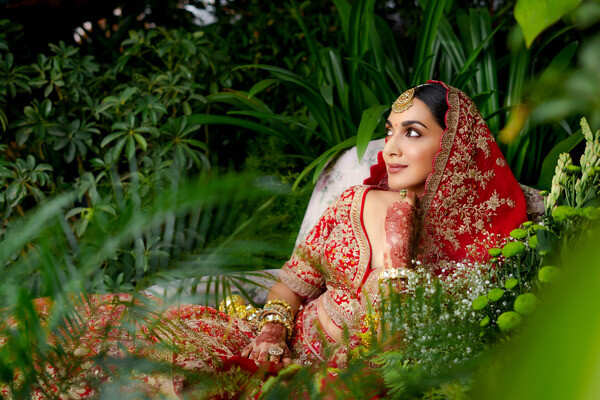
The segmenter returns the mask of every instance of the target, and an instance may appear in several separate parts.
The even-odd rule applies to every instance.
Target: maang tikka
[[[401,94],[394,102],[392,106],[392,111],[397,113],[402,112],[411,107],[413,103],[414,94],[415,92],[415,88],[410,88]]]

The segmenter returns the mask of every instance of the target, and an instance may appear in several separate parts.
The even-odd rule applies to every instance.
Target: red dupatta
[[[444,261],[457,262],[469,261],[482,263],[489,259],[488,248],[498,246],[509,233],[527,219],[525,196],[475,104],[465,93],[440,81],[431,80],[426,83],[438,83],[446,87],[446,99],[448,107],[445,117],[446,128],[441,136],[440,147],[433,160],[433,169],[426,179],[424,194],[420,198],[417,226],[419,231],[415,251],[416,259],[424,263],[441,265]],[[381,150],[378,154],[378,163],[370,167],[371,175],[362,182],[388,191],[387,174]]]

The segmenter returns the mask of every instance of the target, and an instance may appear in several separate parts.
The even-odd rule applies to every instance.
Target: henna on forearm
[[[412,249],[412,241],[414,230],[414,221],[415,207],[407,201],[396,201],[388,207],[385,220],[386,246],[386,250],[384,254],[384,264],[386,268],[394,268],[407,267],[410,265]]]

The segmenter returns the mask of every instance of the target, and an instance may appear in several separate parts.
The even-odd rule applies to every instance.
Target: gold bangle
[[[293,314],[291,313],[289,309],[284,307],[280,305],[274,304],[276,305],[270,305],[268,308],[266,305],[263,309],[262,313],[264,314],[268,314],[269,312],[273,312],[281,314],[282,316],[291,322],[293,322],[294,318]]]
[[[261,315],[259,327],[259,331],[268,323],[278,323],[282,325],[286,328],[287,337],[290,338],[292,335],[292,324],[278,313],[270,313],[265,315]]]
[[[280,306],[284,308],[288,311],[289,314],[293,316],[292,308],[290,304],[287,302],[283,300],[277,299],[272,299],[267,302],[263,308],[264,309],[268,309],[272,307],[275,307]]]

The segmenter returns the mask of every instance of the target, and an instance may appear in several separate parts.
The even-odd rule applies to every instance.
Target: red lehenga
[[[442,136],[439,150],[434,159],[432,172],[428,177],[414,224],[418,235],[413,252],[415,259],[439,275],[447,274],[457,262],[486,262],[489,256],[487,249],[501,244],[510,231],[526,220],[526,202],[522,191],[472,100],[461,91],[439,82],[447,88],[446,128]],[[332,349],[339,345],[321,329],[317,315],[320,306],[339,327],[347,326],[351,333],[364,331],[364,319],[368,301],[377,301],[378,275],[371,272],[371,244],[367,236],[363,219],[364,196],[370,189],[388,190],[385,166],[380,151],[377,164],[371,167],[371,175],[363,184],[350,187],[327,209],[281,269],[280,280],[305,300],[297,315],[290,346],[295,363],[308,364],[327,361],[325,348]],[[107,348],[112,355],[123,355],[124,350],[117,347],[114,342],[124,343],[127,351],[140,356],[168,361],[187,370],[221,371],[232,365],[240,366],[249,372],[256,368],[252,362],[239,356],[241,351],[258,333],[256,327],[250,322],[224,314],[210,307],[189,304],[168,308],[160,314],[158,320],[168,322],[171,330],[169,334],[157,334],[140,322],[133,336],[115,327],[108,344],[98,340],[96,333],[106,324],[118,322],[125,307],[109,304],[119,295],[93,296],[94,309],[84,309],[88,330],[73,349],[74,354],[85,357],[96,354]],[[184,384],[180,375],[175,374],[173,380],[162,377],[142,376],[148,387],[164,392],[181,393]],[[96,371],[90,367],[72,374],[82,377],[80,383],[75,378],[73,397],[87,398],[94,395],[84,377]],[[160,351],[146,350],[145,344],[157,343],[160,336],[174,347]],[[37,310],[43,314],[47,304],[40,300]]]

